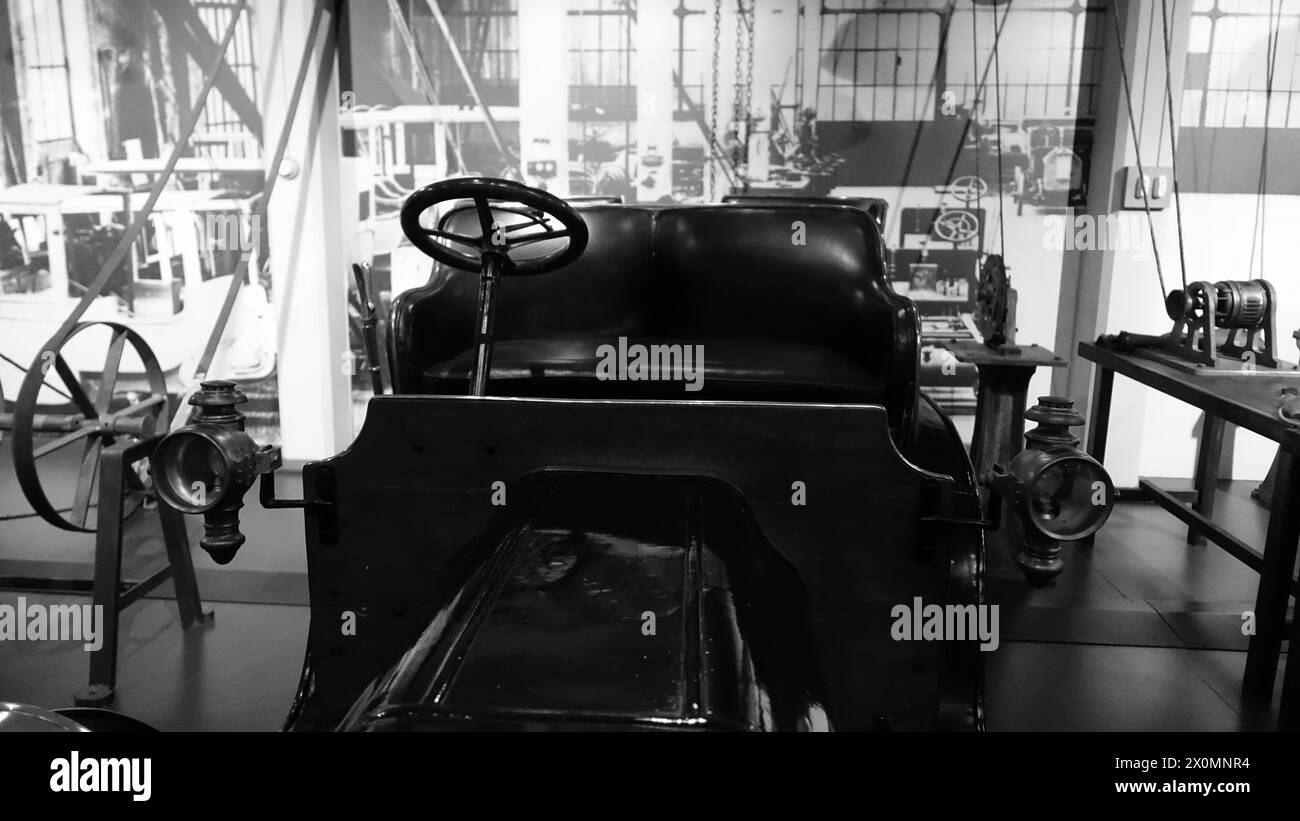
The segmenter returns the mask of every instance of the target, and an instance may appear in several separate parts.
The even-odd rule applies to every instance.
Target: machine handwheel
[[[97,515],[91,513],[97,498],[99,457],[103,448],[122,438],[145,439],[162,429],[171,415],[164,375],[154,354],[141,336],[124,325],[108,322],[77,323],[66,335],[53,337],[42,347],[22,383],[13,411],[13,459],[19,484],[32,509],[50,524],[68,531],[95,532]],[[107,327],[111,334],[97,391],[91,396],[62,354],[70,340],[87,329],[99,326]],[[82,449],[79,472],[70,505],[58,507],[49,500],[39,472],[39,460],[80,442]],[[69,414],[37,414],[37,402],[49,371],[56,373],[77,412]],[[118,379],[125,347],[129,343],[142,363],[147,389],[118,392]],[[54,438],[37,446],[37,433],[57,434]],[[136,482],[139,491],[144,484]]]
[[[994,347],[1007,343],[1007,323],[1009,316],[1009,308],[1008,297],[1010,289],[1010,284],[1002,256],[990,254],[982,265],[976,295],[975,323],[986,343]]]
[[[979,222],[976,216],[969,211],[961,210],[945,210],[935,220],[932,227],[933,235],[941,240],[956,243],[966,242],[976,238],[979,231]]]
[[[975,175],[962,175],[952,180],[949,186],[950,193],[957,199],[965,204],[977,201],[988,194],[988,184],[982,177]]]

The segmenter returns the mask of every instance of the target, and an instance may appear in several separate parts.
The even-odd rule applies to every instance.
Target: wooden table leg
[[[1293,618],[1287,664],[1285,669],[1280,708],[1279,721],[1280,729],[1293,732],[1300,731],[1300,660],[1298,656],[1300,645],[1300,618]]]
[[[1090,414],[1088,418],[1087,453],[1104,466],[1114,382],[1114,371],[1102,365],[1097,365]],[[1095,538],[1095,534],[1082,539],[1080,545],[1093,545]]]
[[[1087,453],[1099,462],[1104,464],[1108,436],[1109,422],[1114,380],[1114,371],[1098,364],[1088,424]]]
[[[1195,487],[1197,495],[1194,505],[1195,510],[1207,518],[1212,518],[1220,469],[1225,426],[1222,419],[1206,412],[1204,418],[1198,451],[1195,479]],[[1204,536],[1195,525],[1189,525],[1186,540],[1189,545],[1204,545],[1206,540]]]
[[[1271,698],[1278,665],[1287,609],[1300,536],[1300,505],[1296,496],[1300,489],[1300,461],[1291,452],[1283,450],[1279,454],[1274,492],[1255,608],[1256,633],[1250,640],[1242,691],[1249,699],[1266,700]]]

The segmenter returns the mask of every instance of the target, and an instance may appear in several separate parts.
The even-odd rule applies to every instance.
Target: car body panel
[[[897,642],[890,637],[891,609],[918,596],[936,603],[978,603],[983,541],[973,528],[933,528],[922,522],[927,490],[954,479],[922,469],[900,455],[891,438],[885,409],[872,405],[804,405],[750,402],[612,401],[398,396],[372,399],[364,427],[346,452],[304,468],[312,614],[307,669],[290,724],[295,730],[335,727],[359,694],[387,674],[418,641],[448,600],[434,594],[464,551],[495,553],[518,525],[516,512],[505,516],[524,477],[544,470],[718,481],[733,490],[760,536],[792,569],[807,596],[818,678],[825,683],[830,724],[841,729],[975,727],[981,722],[978,653],[973,643]],[[950,431],[932,425],[913,453],[944,468],[956,465]],[[623,504],[615,482],[608,491],[588,491],[592,510]],[[355,616],[355,636],[340,631],[345,612]],[[601,532],[575,515],[565,527]],[[493,709],[538,708],[506,700]],[[682,515],[653,509],[671,523]]]

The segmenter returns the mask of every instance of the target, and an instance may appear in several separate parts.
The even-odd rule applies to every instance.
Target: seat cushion
[[[884,400],[884,385],[846,355],[817,345],[756,340],[704,340],[697,344],[702,348],[702,374],[695,348],[688,359],[681,343],[649,339],[629,339],[625,344],[606,338],[500,340],[494,345],[488,392],[497,395],[540,397],[585,398],[751,400],[805,402],[848,402],[878,404]],[[423,386],[429,393],[466,394],[475,354],[472,348],[447,361],[434,364],[423,373]],[[676,344],[675,356],[665,357],[665,346]]]

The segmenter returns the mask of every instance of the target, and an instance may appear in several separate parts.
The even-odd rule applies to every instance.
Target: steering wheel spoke
[[[535,234],[529,234],[507,240],[507,247],[514,248],[528,244],[546,240],[569,237],[570,235],[567,229],[560,229],[558,230],[550,230]]]
[[[474,197],[474,203],[478,217],[482,237],[489,237],[494,233],[496,222],[492,213],[492,209],[487,199],[483,197]]]
[[[539,226],[549,230],[550,226],[549,218],[545,215],[536,216],[530,215],[511,209],[508,213],[519,213],[530,220],[526,222],[512,224],[504,227],[504,232],[508,234],[534,227]]]
[[[425,234],[476,249],[481,245],[482,238],[473,238],[439,229],[433,228],[431,229],[423,229]]]

